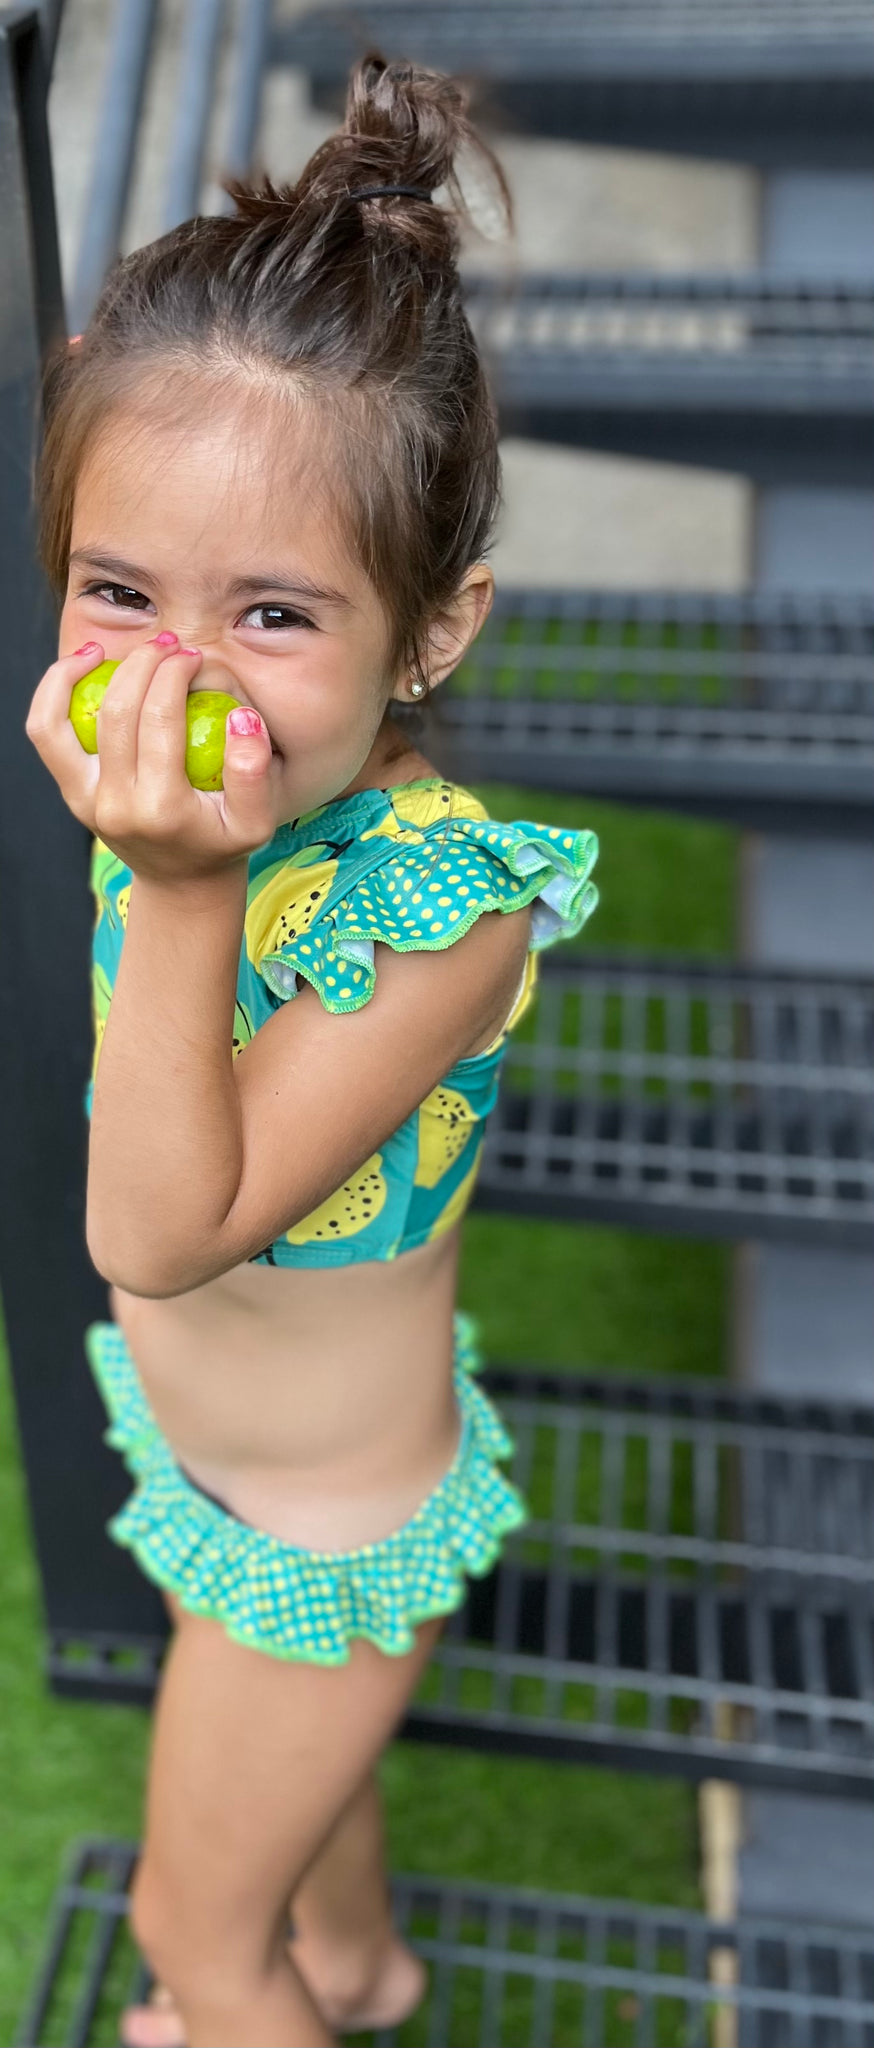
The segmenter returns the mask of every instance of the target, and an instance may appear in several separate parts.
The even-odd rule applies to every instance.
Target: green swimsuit
[[[537,951],[580,930],[598,900],[590,875],[598,852],[595,835],[521,821],[506,825],[490,819],[472,794],[437,777],[386,790],[368,789],[333,801],[279,828],[271,842],[250,856],[246,917],[239,964],[232,1053],[235,1058],[276,1009],[309,982],[329,1013],[353,1012],[370,1001],[378,972],[377,943],[399,952],[444,950],[486,912],[533,907],[527,967],[505,1028],[487,1050],[454,1066],[422,1104],[335,1193],[252,1257],[251,1263],[313,1267],[388,1260],[443,1234],[461,1219],[473,1194],[487,1114],[494,1104],[506,1036],[533,996]],[[113,1422],[106,1439],[122,1450],[139,1488],[107,1528],[115,1540],[134,1550],[143,1569],[193,1610],[215,1616],[233,1637],[276,1656],[322,1662],[346,1662],[350,1637],[363,1634],[391,1655],[411,1648],[415,1622],[460,1604],[464,1572],[484,1572],[493,1563],[503,1534],[525,1518],[524,1501],[493,1464],[513,1446],[472,1373],[476,1365],[471,1328],[458,1318],[455,1383],[463,1430],[452,1469],[410,1522],[383,1540],[353,1552],[312,1553],[243,1524],[189,1481],[154,1421],[122,1334],[113,1323],[94,1324],[86,1334],[86,1349]],[[102,1039],[124,938],[132,872],[95,838],[90,871],[96,909],[92,948],[94,1063],[84,1101],[89,1116]]]

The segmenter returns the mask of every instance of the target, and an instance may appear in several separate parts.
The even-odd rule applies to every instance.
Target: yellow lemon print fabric
[[[448,949],[485,913],[531,908],[529,959],[523,982],[504,1029],[485,1052],[456,1064],[414,1113],[324,1202],[252,1258],[252,1263],[313,1266],[393,1258],[454,1226],[472,1199],[482,1153],[486,1119],[495,1101],[507,1033],[532,1000],[538,952],[579,932],[597,903],[595,834],[521,820],[508,824],[491,819],[476,796],[435,776],[390,790],[361,790],[281,826],[270,842],[250,856],[245,921],[241,944],[231,1054],[236,1060],[264,1022],[308,984],[331,1014],[355,1011],[371,1000],[376,981],[378,944],[397,952]],[[93,841],[90,881],[95,900],[92,956],[94,1058],[84,1104],[90,1116],[98,1059],[123,943],[133,876],[97,838]]]

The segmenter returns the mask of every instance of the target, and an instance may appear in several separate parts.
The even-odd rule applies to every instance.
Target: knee
[[[287,1938],[287,1907],[275,1925],[261,1925],[240,1909],[229,1914],[226,1908],[211,1916],[200,1901],[159,1880],[147,1863],[140,1863],[129,1893],[129,1921],[134,1938],[155,1976],[169,1984],[178,1997],[190,1990],[196,1993],[204,1978],[212,1984],[218,1975],[231,1987],[258,1978],[274,1963]]]

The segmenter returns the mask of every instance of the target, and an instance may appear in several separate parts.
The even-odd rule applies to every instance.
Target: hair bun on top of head
[[[312,155],[296,183],[278,188],[265,178],[257,189],[243,179],[224,184],[237,207],[237,217],[252,227],[270,222],[278,227],[291,216],[357,211],[349,202],[364,203],[357,222],[369,233],[383,231],[439,262],[453,262],[457,252],[457,219],[471,216],[457,175],[457,160],[462,154],[480,158],[498,195],[505,221],[512,221],[512,202],[501,165],[468,118],[468,92],[452,77],[400,60],[390,62],[371,52],[356,65],[350,76],[343,128],[330,136]],[[445,189],[450,205],[428,205],[440,188]]]

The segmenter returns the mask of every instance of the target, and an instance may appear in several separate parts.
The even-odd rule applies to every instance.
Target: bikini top
[[[232,1054],[236,1058],[261,1025],[306,982],[329,1012],[343,1014],[367,1004],[375,988],[375,943],[399,952],[443,950],[462,936],[484,912],[532,906],[530,948],[520,988],[503,1030],[487,1049],[456,1064],[420,1106],[334,1194],[248,1261],[279,1266],[327,1266],[388,1259],[444,1234],[461,1218],[473,1195],[487,1116],[494,1104],[507,1033],[523,1014],[533,995],[538,950],[579,930],[594,908],[599,894],[589,877],[598,852],[595,834],[522,821],[507,825],[490,819],[475,796],[436,776],[386,790],[371,788],[338,798],[279,828],[272,840],[249,856],[247,904],[238,975]],[[90,1118],[96,1070],[125,932],[132,873],[96,836],[92,846],[90,884],[96,903],[91,972],[94,1057],[84,1105]]]

